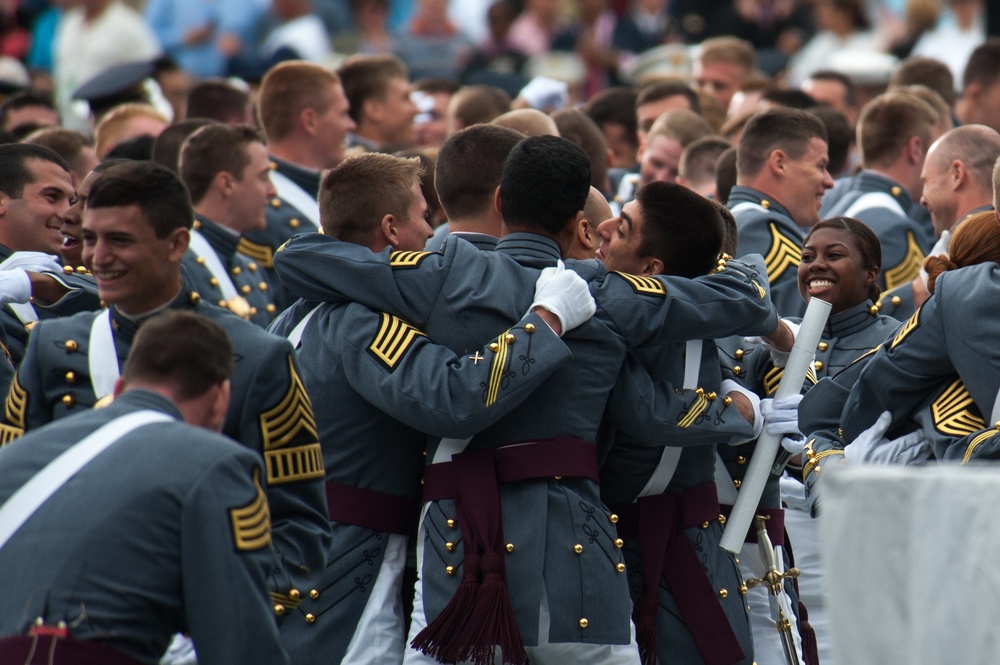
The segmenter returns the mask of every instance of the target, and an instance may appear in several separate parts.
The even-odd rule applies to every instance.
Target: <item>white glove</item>
[[[579,326],[589,320],[596,311],[596,305],[587,282],[576,273],[565,269],[563,262],[559,261],[558,266],[544,269],[536,281],[534,299],[529,309],[541,307],[553,313],[559,320],[563,334]]]
[[[761,412],[761,400],[757,394],[747,389],[737,382],[731,379],[725,379],[720,386],[720,392],[724,396],[734,392],[738,393],[746,397],[750,402],[753,408],[754,414],[754,419],[753,423],[754,431],[753,437],[749,440],[754,440],[759,437],[763,429],[764,423],[764,418]],[[735,443],[732,445],[739,445]]]
[[[785,367],[791,351],[782,351],[778,349],[761,337],[754,336],[752,337],[745,337],[744,341],[749,344],[756,344],[767,350],[770,354],[774,365],[781,368]],[[781,318],[781,322],[788,327],[792,334],[793,338],[793,343],[798,334],[800,324]]]
[[[31,296],[31,283],[26,271],[22,269],[16,269],[8,270],[0,270],[0,306],[15,303],[27,303]]]
[[[884,436],[892,422],[892,415],[889,411],[885,411],[879,417],[874,424],[860,434],[851,442],[845,446],[845,458],[849,463],[862,462],[872,454],[872,450],[886,440]]]
[[[565,107],[568,101],[568,88],[567,83],[544,77],[535,77],[519,91],[518,97],[525,100],[529,106],[535,109],[547,112],[561,109]]]
[[[918,430],[890,440],[884,436],[891,422],[891,414],[884,411],[874,425],[864,432],[850,445],[845,447],[845,456],[850,463],[892,464],[897,465],[914,464],[927,461],[933,457],[932,450],[922,431]]]
[[[764,418],[766,431],[773,436],[780,436],[782,446],[788,451],[794,454],[801,453],[804,446],[805,438],[798,428],[798,406],[802,399],[802,394],[793,394],[792,396],[778,400],[769,398],[761,401],[761,412]]]
[[[941,236],[937,241],[927,256],[937,256],[942,254],[946,255],[949,253],[951,233],[951,230],[944,230]],[[919,276],[925,288],[928,286],[928,274],[922,266],[919,271]]]
[[[63,267],[54,255],[48,254],[43,252],[27,251],[20,251],[14,253],[7,259],[0,264],[0,271],[19,269],[32,272],[48,272],[63,273]]]
[[[182,634],[175,634],[167,650],[160,660],[160,665],[197,665],[197,658],[193,642],[191,638]]]

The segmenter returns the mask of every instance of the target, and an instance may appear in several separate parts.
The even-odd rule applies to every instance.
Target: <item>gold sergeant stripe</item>
[[[921,308],[918,308],[914,313],[899,330],[893,340],[890,346],[890,351],[894,349],[899,344],[911,333],[919,326],[919,317],[921,312]]]
[[[863,359],[875,354],[881,347],[882,349],[882,344],[879,345],[871,349],[860,356],[851,362],[848,366],[855,364]]]
[[[261,549],[271,543],[271,530],[269,508],[264,492],[260,483],[259,470],[255,468],[253,472],[253,482],[256,489],[256,496],[248,505],[230,510],[235,545],[238,550],[244,551]]]
[[[24,432],[23,428],[18,428],[3,424],[0,424],[0,448],[1,448],[16,440],[22,436]]]
[[[983,432],[977,436],[970,442],[964,455],[961,464],[967,464],[971,459],[974,452],[980,445],[994,436],[1000,433],[1000,431],[991,428],[990,430]]]
[[[270,484],[278,484],[325,477],[325,470],[320,443],[315,443],[291,448],[280,448],[276,450],[265,452],[265,461],[267,468],[267,477]]]
[[[434,253],[425,251],[395,251],[390,253],[390,266],[394,268],[414,268],[418,266],[422,260]]]
[[[678,427],[683,428],[689,428],[696,418],[704,412],[708,405],[708,401],[704,395],[698,395],[696,400],[691,406],[688,412],[678,423]]]
[[[653,278],[616,271],[612,273],[621,277],[639,294],[663,297],[666,297],[665,286],[658,280]]]
[[[281,447],[289,443],[295,436],[302,434],[314,441],[318,440],[318,433],[310,401],[303,384],[297,373],[290,354],[287,360],[290,383],[288,392],[276,406],[260,415],[259,419],[261,430],[263,447],[265,451]]]
[[[772,367],[766,374],[762,382],[762,385],[767,396],[772,395],[776,391],[784,372],[784,368],[778,367]],[[813,367],[808,367],[806,374],[806,378],[810,383],[814,385],[818,383],[818,379]]]
[[[423,332],[399,318],[385,313],[381,313],[379,328],[372,342],[369,346],[369,352],[386,366],[391,373],[394,369],[418,336],[426,336]]]
[[[501,385],[506,369],[509,346],[506,340],[507,331],[499,336],[496,341],[498,347],[493,357],[485,405],[488,407],[494,404],[497,400]]]
[[[832,449],[826,451],[820,452],[809,459],[803,468],[802,473],[803,482],[805,481],[808,474],[811,471],[817,466],[822,459],[834,455],[846,455],[843,449]]]
[[[15,428],[19,428],[23,434],[25,427],[25,418],[28,396],[26,391],[19,382],[19,377],[16,372],[5,403],[5,419]]]
[[[769,282],[773,285],[789,267],[797,267],[801,261],[801,249],[797,243],[781,233],[776,224],[771,222],[770,227],[772,238],[771,246],[765,259],[766,270]]]
[[[961,379],[957,379],[945,389],[942,393],[931,405],[931,413],[935,428],[941,433],[952,436],[966,436],[985,427],[985,421],[967,408],[975,403]]]
[[[907,231],[907,248],[906,253],[902,260],[894,267],[885,271],[885,277],[886,291],[890,291],[896,287],[911,281],[918,275],[923,263],[925,256],[916,239],[913,231]]]
[[[243,237],[241,237],[237,246],[237,252],[257,261],[265,268],[273,268],[273,250],[268,246],[252,242]]]
[[[301,596],[294,598],[287,594],[283,594],[276,592],[270,592],[270,596],[273,604],[281,605],[287,610],[295,609],[301,603]]]

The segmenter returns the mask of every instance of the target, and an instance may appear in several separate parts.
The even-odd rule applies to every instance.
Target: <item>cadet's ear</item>
[[[663,274],[664,270],[664,265],[660,259],[653,257],[648,257],[645,261],[639,274],[642,276],[653,276]]]
[[[950,167],[949,172],[952,185],[952,190],[957,190],[969,177],[969,173],[965,164],[960,159],[954,159]]]
[[[494,196],[494,207],[495,209],[502,219],[503,217],[500,192],[500,187],[498,186],[495,191]]]
[[[385,214],[380,222],[380,231],[386,243],[394,247],[398,247],[399,241],[398,234],[395,226],[396,222],[394,215],[390,214]]]
[[[788,157],[784,151],[780,149],[774,149],[769,155],[767,161],[766,168],[769,168],[774,176],[778,176],[784,172],[787,165]]]
[[[187,250],[190,243],[190,232],[187,228],[181,227],[172,231],[169,237],[171,245],[168,259],[172,262],[180,262]]]
[[[4,192],[0,191],[0,216],[4,216],[6,213],[8,205],[12,198]]]
[[[599,242],[595,227],[586,219],[581,219],[577,229],[577,238],[581,246],[590,250],[594,250]]]

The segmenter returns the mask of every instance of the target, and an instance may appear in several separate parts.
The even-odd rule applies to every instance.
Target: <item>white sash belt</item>
[[[119,365],[112,328],[111,310],[109,309],[97,313],[91,327],[88,346],[88,367],[95,396],[98,400],[112,393],[114,389],[114,385],[120,374]]]
[[[896,198],[885,192],[869,192],[856,199],[842,214],[842,216],[851,217],[857,217],[857,215],[869,209],[876,208],[887,208],[892,210],[901,216],[908,217]]]
[[[294,348],[298,348],[300,344],[302,336],[307,325],[322,305],[317,305],[305,315],[289,334],[287,338]]]
[[[174,420],[169,415],[148,409],[124,415],[105,424],[55,458],[12,495],[0,508],[0,550],[19,529],[52,495],[85,466],[105,450],[132,431],[149,424]]]
[[[318,229],[320,225],[320,218],[318,200],[310,195],[286,176],[275,170],[270,171],[270,177],[279,197],[302,213],[312,225]]]
[[[224,298],[228,301],[238,296],[237,290],[220,258],[205,237],[193,228],[190,233],[190,241],[189,248],[195,256],[204,259],[204,264],[210,273],[217,281]]]

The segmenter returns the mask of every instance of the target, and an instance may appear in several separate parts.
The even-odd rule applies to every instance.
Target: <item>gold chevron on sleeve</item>
[[[890,345],[890,351],[894,349],[914,330],[919,327],[919,318],[921,311],[919,307],[916,312],[907,320],[899,330]]]
[[[395,251],[390,254],[390,266],[394,268],[416,268],[425,258],[434,253],[425,251]]]
[[[974,438],[973,439],[968,446],[961,463],[966,464],[970,461],[975,451],[980,445],[994,436],[1000,433],[997,429],[993,428],[981,433]]]
[[[633,289],[638,294],[662,297],[666,297],[666,292],[663,283],[656,279],[617,271],[612,272],[624,279]]]
[[[369,352],[387,367],[390,372],[394,370],[399,362],[418,336],[426,336],[423,332],[399,318],[385,313],[381,313],[380,325],[375,337],[369,346]]]
[[[766,270],[769,282],[773,285],[789,267],[797,268],[801,260],[801,249],[798,243],[782,234],[775,223],[770,223],[770,228],[772,239],[770,248],[765,258]]]
[[[494,345],[496,348],[493,357],[485,403],[487,407],[492,406],[497,400],[505,373],[509,351],[508,335],[509,331],[499,335],[495,343],[491,344],[489,348],[493,351]]]
[[[288,366],[289,386],[288,391],[277,405],[271,409],[260,414],[259,419],[262,437],[263,449],[267,451],[282,447],[292,441],[295,436],[304,433],[314,440],[318,440],[318,433],[310,400],[295,368],[291,354],[287,358]],[[269,478],[269,482],[274,482]]]
[[[260,483],[259,470],[254,468],[253,475],[253,482],[256,489],[256,496],[247,506],[230,509],[230,516],[233,530],[234,542],[237,550],[245,551],[260,549],[271,544],[271,529],[269,507],[264,492]]]
[[[852,361],[848,366],[852,365],[860,361],[873,355],[881,348],[882,348],[882,344],[879,345],[871,349]]]
[[[326,477],[321,447],[319,443],[314,443],[290,448],[286,447],[266,451],[264,455],[267,469],[268,483],[272,485]]]
[[[25,418],[28,396],[26,391],[19,382],[19,377],[16,372],[5,403],[5,410],[4,415],[7,422],[14,428],[20,429],[22,434],[25,427]]]
[[[776,390],[783,374],[783,368],[777,367],[772,367],[765,375],[762,382],[765,394],[769,396],[773,394]]]
[[[683,428],[688,428],[693,424],[697,417],[703,413],[707,407],[709,402],[703,394],[700,394],[685,415],[678,423],[678,427]]]
[[[884,276],[887,291],[911,281],[918,275],[923,263],[925,256],[918,243],[913,231],[908,231],[906,253],[902,260],[894,267],[886,270]]]
[[[258,262],[265,268],[273,268],[273,250],[269,247],[265,245],[251,242],[244,237],[241,237],[237,246],[237,252],[246,256]]]
[[[969,407],[974,405],[974,401],[961,379],[957,379],[944,390],[931,406],[932,419],[935,427],[941,433],[952,436],[965,436],[985,427],[985,421],[974,413]]]

